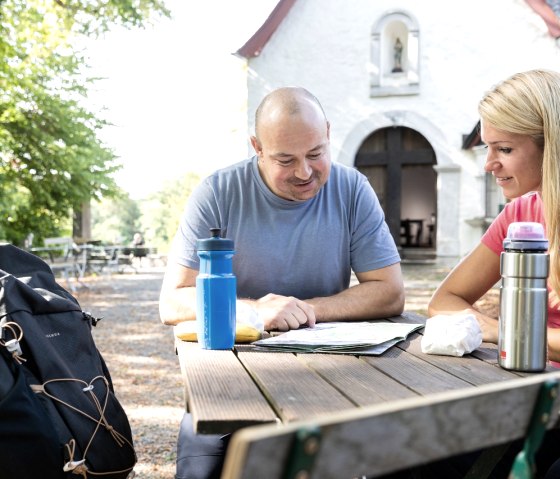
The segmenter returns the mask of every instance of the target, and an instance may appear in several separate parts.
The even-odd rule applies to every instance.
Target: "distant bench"
[[[165,266],[167,262],[167,258],[166,255],[158,254],[157,248],[155,247],[135,246],[137,247],[122,247],[120,250],[120,255],[124,256],[128,256],[132,259],[135,258],[143,259],[141,258],[146,258],[151,266],[158,264]]]
[[[94,272],[123,272],[128,268],[137,271],[136,265],[133,260],[146,258],[151,265],[159,263],[165,267],[166,261],[166,256],[157,253],[157,248],[153,247],[139,247],[116,245],[107,245],[103,246],[97,245],[87,245],[88,252],[87,267]]]
[[[85,274],[87,266],[87,252],[76,245],[71,237],[52,237],[50,238],[44,238],[44,247],[36,247],[30,248],[30,252],[42,258],[50,267],[54,274],[61,273],[70,289],[75,292],[75,287],[70,281],[71,276],[75,278],[80,283]]]
[[[162,267],[166,265],[166,256],[158,253],[156,247],[138,247],[115,245],[102,246],[89,244],[77,245],[71,237],[52,237],[44,239],[44,246],[29,248],[30,252],[42,258],[50,267],[54,274],[61,274],[71,290],[75,292],[75,286],[69,281],[73,276],[80,284],[87,271],[96,273],[116,271],[123,272],[128,268],[136,272],[137,270],[133,262],[133,258],[146,258],[152,265],[160,263]]]

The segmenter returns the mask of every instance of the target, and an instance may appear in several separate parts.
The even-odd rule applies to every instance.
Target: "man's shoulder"
[[[346,178],[354,180],[364,178],[364,175],[354,167],[346,165],[336,161],[332,161],[331,166],[331,173],[333,173],[340,178]]]
[[[367,182],[367,178],[363,174],[353,167],[336,162],[333,161],[331,165],[331,172],[329,181],[331,181],[339,186],[345,186],[354,189],[363,182]]]
[[[234,176],[244,175],[251,171],[254,157],[246,159],[236,163],[219,169],[212,173],[209,178],[226,178]]]
[[[249,181],[250,183],[253,173],[253,158],[247,159],[223,168],[217,169],[203,180],[201,186],[206,189],[221,191],[225,191],[240,186],[246,186]]]

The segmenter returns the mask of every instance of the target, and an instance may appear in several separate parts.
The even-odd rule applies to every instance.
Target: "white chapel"
[[[438,0],[280,0],[263,25],[235,54],[247,63],[248,129],[253,132],[254,112],[263,95],[280,86],[295,85],[306,87],[321,101],[331,125],[332,160],[357,168],[369,178],[383,207],[389,227],[405,259],[421,252],[429,256],[456,260],[476,245],[484,230],[503,205],[504,199],[491,176],[484,173],[485,152],[478,135],[477,103],[487,89],[515,72],[538,68],[560,69],[560,45],[550,33],[543,18],[525,0],[473,0],[469,2],[442,2]]]

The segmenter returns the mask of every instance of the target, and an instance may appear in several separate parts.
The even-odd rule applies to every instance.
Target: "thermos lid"
[[[196,246],[197,251],[221,251],[234,250],[234,241],[230,239],[222,238],[220,236],[221,232],[221,228],[210,228],[211,238],[197,239]]]
[[[504,239],[503,244],[505,250],[526,251],[524,250],[535,251],[546,251],[548,248],[548,241],[545,236],[544,232],[544,228],[542,224],[534,222],[514,222],[509,225],[506,238]]]

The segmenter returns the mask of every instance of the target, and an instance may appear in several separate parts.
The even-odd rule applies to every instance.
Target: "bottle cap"
[[[230,239],[222,238],[220,236],[221,232],[221,228],[210,228],[211,236],[210,238],[198,239],[196,243],[196,247],[197,251],[223,251],[234,250],[234,241]]]
[[[545,236],[544,232],[544,228],[542,224],[535,222],[514,222],[509,225],[506,238],[504,239],[503,244],[505,250],[526,251],[546,251],[548,248],[548,241]]]

